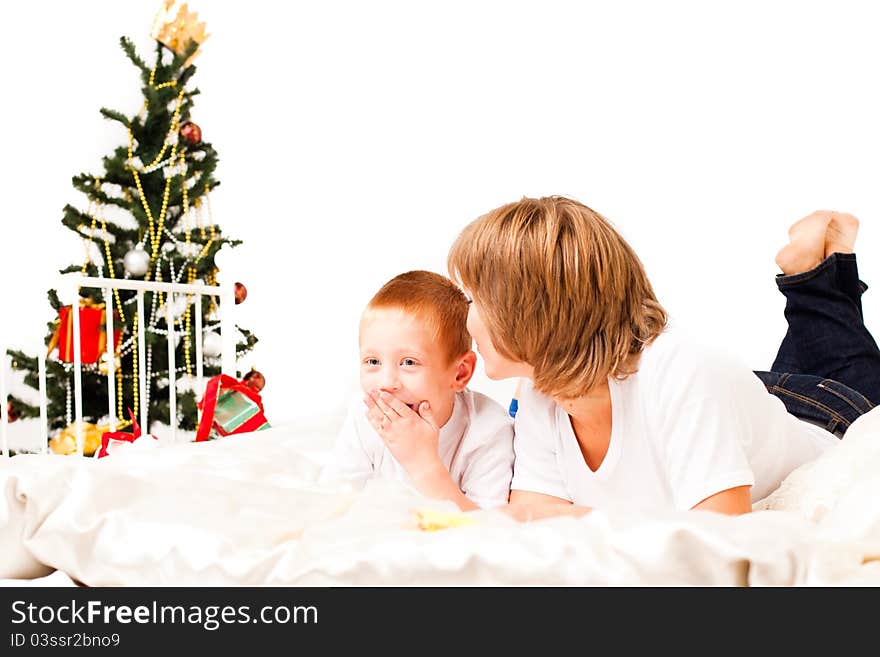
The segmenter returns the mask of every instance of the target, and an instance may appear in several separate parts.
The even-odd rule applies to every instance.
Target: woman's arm
[[[740,486],[721,491],[704,499],[693,507],[692,510],[705,510],[732,515],[738,515],[750,512],[752,509],[750,493],[751,486]]]
[[[548,495],[526,491],[512,490],[510,498],[510,503],[501,509],[515,519],[522,522],[557,516],[571,516],[580,517],[591,511],[590,507],[574,505],[567,500]],[[692,510],[704,510],[731,515],[740,515],[751,511],[750,486],[741,486],[722,491],[707,498],[694,506]]]
[[[517,490],[512,490],[510,496],[510,503],[500,509],[516,520],[523,522],[558,516],[571,516],[580,517],[591,511],[590,507],[573,505],[570,501],[554,496],[529,491]]]

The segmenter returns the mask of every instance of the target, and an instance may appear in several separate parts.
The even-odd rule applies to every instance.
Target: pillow
[[[26,507],[32,485],[41,478],[55,478],[64,467],[66,458],[24,454],[9,458],[0,456],[0,556],[0,579],[13,578],[33,578],[45,576],[54,569],[38,561],[25,547],[25,541],[34,529],[26,513]],[[43,518],[37,516],[38,521]]]
[[[868,515],[872,514],[871,499],[865,499],[862,504],[851,495],[855,488],[876,488],[880,479],[880,406],[860,417],[851,425],[838,446],[827,450],[815,460],[804,464],[789,474],[776,490],[753,506],[753,510],[781,510],[795,513],[811,521],[820,522],[829,518],[829,514],[837,508],[841,502],[846,501],[850,510],[853,505],[864,507],[861,511]]]

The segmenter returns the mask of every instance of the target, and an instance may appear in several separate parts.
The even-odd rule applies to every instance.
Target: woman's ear
[[[457,392],[464,390],[471,379],[475,371],[477,359],[475,352],[469,351],[458,359],[456,367],[456,375],[452,385],[453,390]]]

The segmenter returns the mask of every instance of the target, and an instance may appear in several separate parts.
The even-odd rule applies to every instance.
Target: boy
[[[512,421],[503,407],[492,399],[466,388],[475,370],[476,358],[466,324],[469,300],[449,279],[429,271],[412,271],[394,277],[377,292],[362,314],[359,332],[361,387],[366,397],[352,406],[338,436],[332,462],[322,474],[322,481],[337,478],[362,482],[374,475],[402,480],[429,496],[455,501],[463,510],[503,505],[508,501],[514,455]],[[424,470],[443,467],[446,484],[442,489],[423,490],[418,484]]]

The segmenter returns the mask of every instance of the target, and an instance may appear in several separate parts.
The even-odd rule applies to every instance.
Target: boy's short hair
[[[525,199],[499,207],[467,225],[449,251],[448,266],[450,274],[474,300],[499,354],[509,359],[529,364],[533,369],[534,388],[550,396],[569,398],[581,396],[609,376],[623,379],[636,371],[639,354],[664,328],[668,316],[656,298],[642,264],[630,246],[599,213],[572,199],[557,196]]]
[[[449,363],[471,350],[472,341],[467,329],[468,300],[462,291],[448,278],[433,272],[421,270],[413,270],[396,276],[383,285],[366,306],[366,310],[375,309],[398,309],[412,315],[427,324],[432,335],[432,339],[444,348]]]

